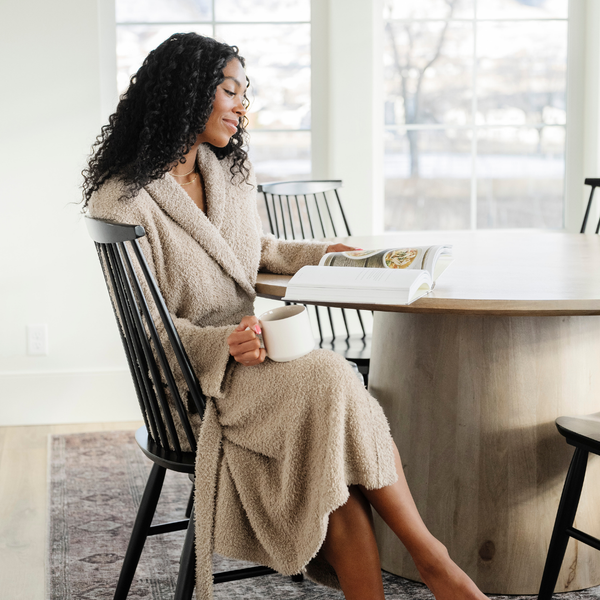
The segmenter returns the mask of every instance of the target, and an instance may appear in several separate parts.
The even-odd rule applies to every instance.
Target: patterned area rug
[[[49,600],[107,600],[112,598],[138,506],[151,465],[136,445],[132,432],[102,432],[51,437],[50,460],[50,517],[48,575]],[[130,599],[171,600],[174,592],[184,531],[148,538],[129,596]],[[273,575],[215,585],[215,599],[261,600],[268,598],[327,600],[343,600],[342,594],[308,581],[294,584],[288,576]],[[154,522],[175,520],[183,518],[192,483],[185,475],[168,472]],[[426,586],[383,572],[387,600],[433,599]],[[555,595],[560,600],[600,599],[600,587],[584,591]],[[214,570],[218,571],[244,567],[249,564],[214,556]],[[535,596],[491,596],[496,599],[531,600]]]

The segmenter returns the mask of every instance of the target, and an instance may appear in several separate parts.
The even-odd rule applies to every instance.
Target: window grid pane
[[[163,0],[117,0],[115,5],[116,13],[116,22],[120,24],[129,22],[146,23],[187,22],[212,21],[212,0],[172,0],[168,3]]]
[[[530,128],[523,127],[483,128],[478,130],[478,151],[476,163],[477,187],[477,227],[484,228],[513,227],[562,228],[565,126],[552,127]]]
[[[384,166],[386,201],[385,208],[386,230],[453,229],[465,229],[469,227],[470,217],[470,180],[472,173],[471,140],[471,130],[449,129],[427,130],[387,129],[385,137],[385,159]]]
[[[310,0],[262,0],[258,2],[254,0],[217,0],[215,4],[216,22],[236,21],[241,22],[267,22],[271,21],[294,22],[310,22]]]
[[[176,24],[170,25],[149,25],[120,25],[117,29],[117,85],[118,93],[122,94],[128,87],[131,76],[135,74],[148,54],[152,50],[171,35],[181,31],[181,26]],[[187,28],[186,31],[192,31],[207,36],[212,36],[212,27],[208,25],[197,25],[191,28]]]
[[[216,25],[216,38],[227,43],[237,45],[246,61],[246,71],[251,85],[248,96],[251,103],[248,116],[251,130],[264,129],[310,129],[311,72],[310,61],[310,25],[305,24],[276,26],[251,24],[247,25]]]

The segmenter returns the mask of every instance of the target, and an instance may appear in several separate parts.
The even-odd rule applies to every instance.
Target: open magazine
[[[434,287],[437,279],[452,261],[452,247],[448,245],[436,245],[329,253],[324,255],[318,266],[305,266],[294,275],[288,284],[284,300],[289,301],[324,302],[341,302],[361,304],[409,304],[431,291]]]

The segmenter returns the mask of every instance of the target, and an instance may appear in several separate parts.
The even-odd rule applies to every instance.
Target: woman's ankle
[[[446,565],[452,562],[447,549],[439,540],[432,536],[430,540],[420,546],[418,550],[413,550],[411,555],[420,574],[424,578],[431,574],[437,573],[441,570],[445,570]]]
[[[445,546],[436,539],[433,545],[414,561],[423,581],[434,595],[437,600],[482,600],[486,598],[464,571],[451,559]]]

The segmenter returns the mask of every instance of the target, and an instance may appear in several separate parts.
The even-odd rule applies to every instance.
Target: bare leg
[[[437,600],[481,600],[486,598],[467,575],[451,560],[445,547],[429,531],[421,519],[407,484],[397,448],[394,444],[398,480],[395,484],[376,490],[367,490],[360,485],[361,491],[378,513],[409,551],[422,578]]]
[[[324,557],[335,570],[345,596],[346,600],[384,600],[384,595],[379,556],[373,529],[371,508],[367,500],[355,486],[350,486],[350,497],[345,504],[330,514],[327,535],[321,550]]]

